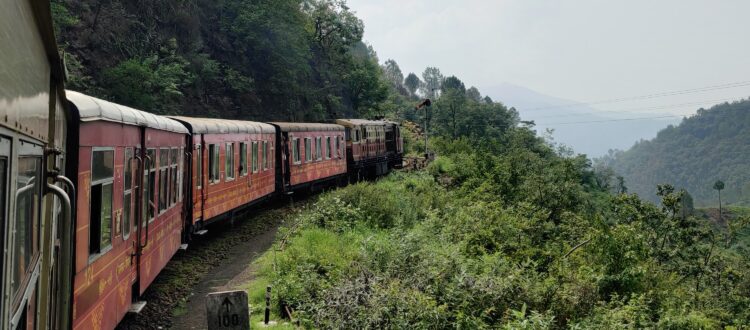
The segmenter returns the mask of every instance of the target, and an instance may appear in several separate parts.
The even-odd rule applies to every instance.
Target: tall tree
[[[722,210],[721,193],[721,189],[722,191],[725,187],[724,181],[718,180],[713,184],[713,189],[717,190],[718,191],[719,211],[719,221],[723,220],[722,219]]]
[[[421,87],[422,93],[425,97],[433,100],[437,99],[437,93],[442,86],[443,81],[444,77],[439,69],[435,67],[427,67],[422,75],[423,83]]]
[[[454,139],[458,137],[457,124],[457,116],[463,109],[466,99],[466,89],[464,84],[460,79],[455,76],[450,76],[444,80],[441,87],[442,93],[441,101],[445,101],[442,104],[446,104],[450,113],[451,129],[451,135]]]
[[[402,72],[399,66],[396,61],[392,59],[388,59],[382,67],[384,72],[385,78],[395,87],[400,87],[403,85],[404,77]]]
[[[480,92],[477,87],[471,86],[466,92],[466,98],[474,102],[479,103],[482,101],[482,97]]]
[[[409,73],[404,82],[404,84],[411,96],[415,96],[416,92],[420,87],[422,85],[422,81],[420,80],[418,76],[413,73]]]

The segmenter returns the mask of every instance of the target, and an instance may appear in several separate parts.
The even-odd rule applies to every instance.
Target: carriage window
[[[268,141],[263,141],[262,159],[263,169],[263,170],[267,170],[268,168]]]
[[[257,174],[258,170],[258,142],[252,142],[251,150],[252,156],[252,172]]]
[[[4,231],[6,222],[6,218],[7,178],[7,172],[8,162],[7,158],[1,156],[0,161],[0,247],[4,248]],[[0,262],[0,274],[5,274],[5,262]],[[0,281],[0,292],[2,292],[3,286],[5,281]]]
[[[274,165],[274,144],[273,142],[269,142],[268,145],[268,168],[272,168]]]
[[[330,159],[331,157],[331,137],[329,136],[330,137],[326,137],[326,141],[325,150],[326,159]]]
[[[235,176],[234,159],[234,143],[227,143],[225,151],[225,174],[226,176],[225,181],[229,181],[233,180]]]
[[[170,150],[170,168],[171,174],[170,205],[175,205],[178,200],[178,175],[179,177],[178,168],[178,151],[177,147]]]
[[[122,225],[123,239],[127,239],[129,236],[131,227],[132,207],[133,172],[133,148],[125,148],[124,165],[124,176],[123,174],[124,182],[123,207],[123,219]]]
[[[143,206],[145,209],[144,215],[146,213],[148,221],[152,221],[154,219],[156,204],[154,201],[155,197],[156,179],[156,149],[147,149],[147,158],[143,160],[147,165],[148,170],[144,172],[143,182],[145,183],[143,199],[144,198]],[[142,226],[146,226],[144,222]]]
[[[323,152],[322,151],[322,137],[317,137],[316,140],[316,159],[321,161]]]
[[[218,169],[219,161],[219,147],[215,144],[210,144],[209,147],[209,176],[209,181],[212,183],[219,181],[219,167]]]
[[[295,138],[293,139],[292,140],[292,145],[293,161],[296,165],[297,164],[301,163],[299,139]]]
[[[247,175],[248,171],[247,166],[247,147],[246,143],[240,143],[240,151],[239,149],[240,155],[240,167],[241,171],[240,172],[241,176],[243,176]]]
[[[306,162],[310,162],[312,159],[312,142],[310,138],[305,138],[305,156]]]
[[[335,154],[337,158],[340,158],[341,155],[340,150],[340,137],[338,136],[337,136],[333,138],[335,138]]]
[[[41,191],[41,157],[19,157],[16,196],[16,211],[14,225],[15,236],[13,261],[9,264],[13,266],[11,289],[13,300],[23,291],[21,286],[31,273],[34,256],[38,253],[39,241],[39,210]]]
[[[177,177],[178,182],[177,189],[178,201],[182,201],[183,197],[183,193],[182,189],[183,185],[183,174],[184,168],[183,168],[185,160],[184,158],[185,154],[185,152],[184,147],[180,147],[179,150],[178,154],[177,175],[178,179]]]
[[[89,243],[89,252],[91,256],[105,252],[111,247],[112,237],[112,200],[114,172],[114,150],[94,150],[92,160],[92,178],[91,183],[90,206]]]
[[[202,153],[202,149],[201,145],[197,145],[196,148],[196,180],[196,186],[199,190],[202,186],[202,166],[203,162]]]
[[[160,213],[167,209],[169,205],[169,182],[170,174],[169,159],[170,161],[169,153],[169,149],[165,148],[159,149],[159,189],[158,193],[159,199],[159,213]]]

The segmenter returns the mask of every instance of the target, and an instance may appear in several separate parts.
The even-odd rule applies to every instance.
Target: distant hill
[[[631,121],[618,121],[610,122],[606,120],[621,118],[611,113],[604,113],[594,108],[584,105],[550,108],[551,107],[576,103],[576,102],[542,94],[524,87],[504,83],[494,86],[482,86],[482,90],[495,100],[500,101],[508,107],[514,107],[518,110],[522,120],[535,120],[538,133],[544,133],[547,128],[554,129],[553,137],[556,141],[570,146],[578,153],[586,154],[592,157],[598,157],[606,154],[611,149],[618,149],[623,150],[633,146],[634,142],[643,139],[649,139],[655,137],[657,132],[670,124],[676,124],[680,120],[670,119],[650,119]],[[597,122],[591,123],[560,125],[551,124],[564,122]],[[643,117],[637,113],[629,113],[627,117]],[[645,118],[653,115],[643,114]]]
[[[677,126],[670,126],[660,131],[653,140],[637,142],[629,151],[615,152],[602,159],[603,163],[613,168],[617,174],[623,176],[629,192],[638,193],[642,198],[656,200],[656,185],[660,183],[669,183],[681,188],[685,188],[694,198],[696,205],[715,205],[717,201],[717,192],[712,189],[715,180],[725,181],[725,188],[722,192],[722,201],[739,205],[750,205],[750,101],[743,100],[736,102],[717,105],[707,110],[699,109],[695,115],[685,119]]]

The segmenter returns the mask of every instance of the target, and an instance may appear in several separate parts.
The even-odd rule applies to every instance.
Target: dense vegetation
[[[442,93],[441,101],[427,111],[428,120],[445,123],[436,127],[445,132],[473,131],[475,135],[490,133],[507,124],[507,118],[497,117],[510,113],[494,111],[505,107],[481,95],[475,87],[468,88],[456,77],[445,78],[438,68],[428,67],[419,78],[414,72],[404,76],[395,60],[387,60],[381,66],[374,50],[362,41],[364,25],[342,0],[295,0],[261,1],[231,0],[214,1],[192,0],[139,1],[105,0],[86,1],[74,0],[51,0],[60,45],[63,50],[70,76],[67,87],[150,112],[258,120],[325,121],[345,117],[412,119],[424,123],[425,110],[416,114],[412,108],[423,97],[435,98]]]
[[[375,183],[362,183],[328,193],[281,232],[275,249],[259,260],[260,277],[249,285],[254,306],[263,306],[264,286],[272,284],[277,312],[288,306],[293,317],[306,327],[337,328],[406,328],[611,329],[622,328],[709,329],[750,324],[750,259],[745,246],[737,243],[736,235],[747,220],[733,222],[732,231],[682,212],[684,194],[667,185],[658,186],[661,206],[640,200],[636,195],[612,194],[599,181],[588,160],[554,149],[527,128],[514,126],[478,140],[465,136],[439,138],[433,146],[440,156],[425,172],[397,173]]]
[[[613,152],[603,159],[603,164],[611,167],[617,175],[623,176],[628,190],[653,201],[657,200],[656,183],[670,183],[676,187],[686,189],[694,198],[696,205],[716,205],[718,201],[718,193],[714,188],[714,183],[720,179],[726,184],[722,192],[722,201],[742,205],[750,205],[750,100],[717,105],[709,109],[699,109],[696,115],[684,119],[680,125],[668,127],[658,133],[657,137],[649,141],[642,141],[634,145],[630,150]]]
[[[261,306],[265,285],[272,283],[276,313],[288,309],[304,326],[331,328],[661,328],[666,329],[736,327],[750,323],[750,263],[744,226],[749,215],[714,225],[694,210],[686,192],[657,182],[669,182],[688,189],[698,199],[711,198],[713,182],[720,178],[726,182],[725,194],[736,197],[742,164],[729,156],[741,151],[744,124],[743,103],[719,106],[660,133],[656,140],[639,143],[633,150],[617,154],[610,164],[627,179],[621,180],[604,168],[593,169],[590,160],[551,145],[535,135],[533,124],[521,122],[516,111],[486,97],[454,76],[444,76],[438,68],[429,67],[419,76],[413,73],[404,76],[394,59],[380,64],[374,50],[361,41],[364,25],[340,0],[219,1],[189,0],[140,1],[104,0],[52,0],[53,9],[70,76],[69,87],[152,112],[250,119],[326,121],[336,117],[386,117],[426,124],[433,138],[430,148],[439,155],[426,172],[397,173],[376,183],[361,183],[323,195],[315,205],[298,216],[296,222],[283,229],[276,246],[259,261],[259,276],[250,286],[254,306]],[[408,134],[410,152],[424,152],[419,134]],[[658,206],[626,193],[636,191],[659,200]],[[432,105],[419,111],[412,110],[422,97],[433,99]],[[685,179],[665,176],[668,170],[686,175]]]

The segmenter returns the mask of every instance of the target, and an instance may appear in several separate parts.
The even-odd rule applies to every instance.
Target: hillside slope
[[[714,205],[718,199],[717,192],[712,189],[715,180],[725,181],[726,187],[722,192],[722,200],[729,203],[750,204],[750,101],[745,100],[737,102],[717,105],[707,110],[699,109],[696,115],[686,118],[677,126],[670,126],[660,131],[655,139],[639,142],[627,151],[613,153],[603,159],[604,163],[614,169],[617,174],[624,177],[628,191],[638,193],[641,197],[656,201],[656,184],[669,183],[681,188],[685,188],[694,198],[697,205]]]
[[[342,2],[330,0],[294,0],[260,1],[229,0],[215,1],[193,0],[138,1],[108,0],[51,0],[59,46],[64,49],[66,62],[70,75],[68,88],[154,113],[194,115],[243,119],[270,120],[322,120],[344,116],[366,116],[387,98],[388,90],[383,79],[373,50],[362,42],[363,24]]]

